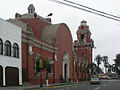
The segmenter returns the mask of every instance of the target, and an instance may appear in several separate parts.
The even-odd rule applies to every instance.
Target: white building
[[[20,29],[17,25],[16,27],[15,25],[8,22],[2,19],[0,19],[0,86],[4,86],[17,85],[22,85],[22,67],[21,52],[21,27]]]

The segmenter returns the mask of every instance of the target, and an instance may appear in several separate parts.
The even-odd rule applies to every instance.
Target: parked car
[[[110,79],[110,77],[106,76],[102,76],[101,79]]]
[[[119,79],[116,77],[111,77],[111,79]]]
[[[94,77],[92,79],[91,77],[90,83],[93,84],[100,84],[102,82],[98,79],[100,78]]]

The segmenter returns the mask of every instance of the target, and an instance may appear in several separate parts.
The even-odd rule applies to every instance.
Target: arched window
[[[18,44],[14,43],[13,46],[13,57],[15,57],[19,58],[19,49]]]
[[[38,55],[35,55],[34,59],[34,63],[35,75],[40,75],[39,62],[38,58],[39,58],[40,55],[36,54]]]
[[[11,56],[11,45],[10,41],[7,40],[5,43],[5,55],[7,56]]]
[[[81,36],[82,43],[84,41],[85,37],[85,35],[83,33]]]
[[[3,54],[3,42],[0,38],[0,54]]]
[[[75,70],[77,74],[78,67],[76,63],[75,65]]]
[[[81,71],[81,64],[80,66],[80,73]]]

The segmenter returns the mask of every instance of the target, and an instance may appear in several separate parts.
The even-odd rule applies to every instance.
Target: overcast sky
[[[102,56],[108,56],[109,58],[110,63],[114,63],[112,62],[115,57],[115,55],[119,53],[120,51],[120,22],[119,22],[112,20],[99,16],[83,11],[69,7],[64,5],[58,4],[49,0],[1,0],[0,3],[0,18],[5,19],[14,18],[16,12],[22,14],[29,12],[27,10],[29,4],[33,4],[35,6],[36,12],[39,15],[43,17],[46,17],[49,13],[53,13],[52,19],[52,23],[54,24],[59,23],[66,23],[70,29],[71,32],[73,37],[73,41],[77,39],[76,32],[80,23],[82,20],[86,20],[92,34],[92,38],[94,41],[96,48],[93,53],[94,57],[99,54]],[[95,9],[102,11],[118,16],[120,16],[120,0],[69,0],[75,2]],[[61,1],[63,0],[58,0]]]

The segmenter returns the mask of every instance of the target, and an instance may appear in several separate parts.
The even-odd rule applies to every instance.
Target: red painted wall
[[[61,24],[58,30],[57,34],[56,45],[55,47],[58,48],[57,58],[57,62],[55,62],[55,82],[53,81],[54,77],[54,75],[49,76],[49,83],[59,83],[60,81],[60,77],[63,73],[63,65],[62,67],[63,63],[62,61],[64,53],[64,52],[68,52],[70,57],[70,78],[73,79],[73,54],[72,41],[72,37],[68,27],[64,24]],[[51,57],[53,60],[54,56],[53,58],[53,53],[42,49],[42,52],[41,50],[41,49],[33,45],[32,47],[33,53],[34,51],[33,55],[30,55],[28,51],[27,53],[28,49],[28,45],[23,42],[22,43],[22,57],[23,73],[23,82],[29,82],[33,84],[39,84],[40,82],[40,77],[35,75],[34,66],[34,60],[35,54],[40,54],[42,53],[42,57],[45,58]],[[46,73],[44,70],[42,73],[42,80],[45,85],[46,82]],[[28,22],[27,20],[26,22]],[[37,39],[37,36],[36,37]]]
[[[70,78],[73,79],[73,50],[72,43],[73,45],[72,41],[72,37],[68,27],[64,24],[60,24],[62,25],[60,26],[58,31],[57,34],[58,34],[57,37],[57,41],[58,55],[58,63],[57,61],[56,65],[58,69],[58,70],[56,70],[57,72],[56,73],[56,77],[60,77],[60,76],[63,72],[63,65],[62,67],[63,63],[63,59],[62,59],[65,52],[68,52],[70,61],[70,69],[69,67],[70,73]],[[59,73],[58,71],[59,70]]]

